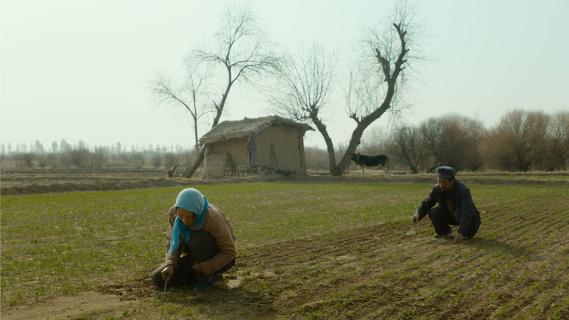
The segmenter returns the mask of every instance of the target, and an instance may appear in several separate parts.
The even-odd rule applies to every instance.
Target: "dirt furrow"
[[[566,229],[569,224],[569,205],[567,206],[563,206],[550,210],[548,216],[532,226],[533,232],[527,232],[519,236],[519,241],[523,243],[528,247],[537,249],[539,248],[548,247],[551,251],[551,244],[554,244],[566,235]]]

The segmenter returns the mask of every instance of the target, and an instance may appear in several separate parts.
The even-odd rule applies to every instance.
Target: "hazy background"
[[[91,145],[109,145],[118,141],[127,145],[181,145],[191,147],[193,139],[189,118],[181,109],[158,104],[147,85],[161,72],[175,79],[183,77],[183,59],[190,51],[208,44],[220,22],[219,18],[229,1],[112,1],[108,0],[88,1],[59,0],[45,1],[2,1],[0,7],[1,34],[0,83],[1,142],[16,144],[39,140],[47,146],[62,139],[72,143],[82,140]],[[433,0],[418,3],[418,12],[421,22],[421,53],[427,60],[415,65],[414,79],[406,99],[412,106],[403,113],[403,120],[412,124],[451,112],[475,118],[489,125],[495,124],[503,114],[515,108],[553,112],[569,109],[569,40],[569,0],[528,1],[452,0]],[[270,39],[284,51],[294,51],[317,42],[338,56],[336,85],[325,119],[336,144],[348,141],[354,123],[345,116],[344,105],[345,75],[366,29],[390,13],[393,1],[273,1],[247,1]],[[222,121],[269,114],[268,105],[253,89],[238,86],[232,90]],[[322,138],[316,133],[307,133],[306,146],[324,146]],[[384,116],[374,127],[389,127],[389,116]],[[200,130],[202,135],[209,124],[205,122]]]

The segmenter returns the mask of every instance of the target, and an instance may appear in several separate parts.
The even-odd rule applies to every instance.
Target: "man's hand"
[[[454,239],[454,243],[460,243],[463,239],[463,235],[461,233],[457,232]]]
[[[174,272],[174,267],[171,265],[169,265],[165,267],[161,272],[162,277],[164,281],[169,281],[171,278]]]
[[[415,213],[417,214],[413,215],[412,221],[414,224],[419,222],[420,221],[420,217],[419,214]]]

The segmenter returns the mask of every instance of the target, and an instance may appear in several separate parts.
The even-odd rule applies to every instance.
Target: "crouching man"
[[[472,238],[477,232],[481,223],[480,214],[473,201],[470,191],[466,185],[455,179],[455,171],[452,167],[446,166],[441,166],[437,168],[437,174],[438,184],[434,185],[430,193],[421,203],[413,217],[413,223],[417,223],[428,214],[436,233],[435,238],[452,238],[452,231],[450,225],[458,226],[457,232],[453,239],[457,243],[463,240]],[[434,206],[438,203],[437,207]]]
[[[215,281],[221,278],[221,274],[231,268],[235,261],[236,254],[235,239],[231,225],[221,211],[207,201],[206,197],[200,192],[192,187],[183,190],[178,194],[175,204],[169,209],[169,229],[167,240],[165,262],[152,273],[152,281],[161,289],[166,290],[169,286],[189,285],[200,291],[211,287]]]

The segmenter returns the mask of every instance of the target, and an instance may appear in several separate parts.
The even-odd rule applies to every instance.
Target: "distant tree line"
[[[109,168],[170,170],[177,165],[188,165],[191,161],[195,151],[178,146],[174,147],[167,147],[156,145],[151,145],[144,147],[132,146],[126,147],[119,142],[111,146],[97,146],[91,147],[82,141],[73,145],[64,140],[53,142],[49,148],[45,148],[41,142],[37,141],[29,145],[23,144],[14,145],[8,144],[0,144],[1,170],[61,169],[102,169]]]
[[[395,126],[391,131],[386,133],[375,130],[368,131],[357,151],[366,154],[387,154],[390,159],[389,168],[415,173],[430,172],[440,164],[450,165],[460,170],[490,170],[523,171],[537,170],[550,171],[567,170],[569,166],[569,112],[565,111],[552,114],[532,111],[514,110],[502,117],[498,124],[490,128],[485,128],[481,122],[467,117],[452,114],[428,119],[416,126],[404,125]],[[165,147],[156,145],[143,147],[134,146],[126,147],[120,143],[110,146],[102,146],[90,147],[81,141],[74,146],[62,139],[61,143],[53,142],[48,150],[38,141],[29,145],[0,145],[1,170],[56,169],[99,169],[112,168],[170,170],[178,165],[182,168],[191,164],[197,155],[197,150],[179,147]],[[327,149],[306,146],[305,151],[307,169],[329,173],[329,153]],[[334,154],[338,160],[344,155],[347,145],[339,145]]]
[[[536,111],[513,110],[502,117],[498,124],[491,128],[485,128],[481,122],[459,115],[448,115],[424,121],[417,126],[401,125],[396,127],[388,134],[381,137],[371,137],[370,141],[380,141],[380,143],[372,142],[364,142],[360,147],[361,152],[382,153],[387,154],[391,160],[391,166],[413,172],[430,172],[438,166],[443,164],[450,165],[460,170],[489,170],[522,171],[538,170],[549,171],[566,170],[569,166],[569,112],[565,111],[552,114]]]

